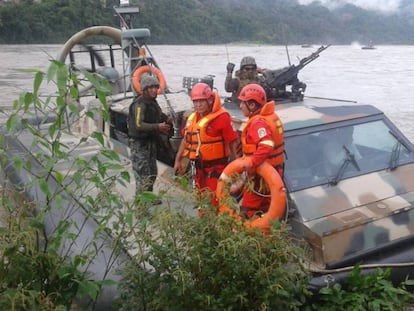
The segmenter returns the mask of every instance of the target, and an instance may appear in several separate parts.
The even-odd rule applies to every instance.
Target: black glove
[[[227,73],[232,73],[234,69],[235,65],[234,63],[230,63],[230,61],[227,65],[226,70],[227,68]]]

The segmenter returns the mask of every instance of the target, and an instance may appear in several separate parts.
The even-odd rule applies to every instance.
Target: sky
[[[318,0],[321,4],[326,6],[329,8],[333,8],[348,3],[368,10],[372,10],[392,13],[398,10],[401,0]],[[312,3],[315,0],[299,0],[299,3],[305,5]]]

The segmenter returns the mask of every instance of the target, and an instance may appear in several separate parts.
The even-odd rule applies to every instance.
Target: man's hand
[[[234,63],[230,63],[230,61],[227,65],[226,70],[227,68],[227,73],[232,73],[234,69],[235,65]]]
[[[174,172],[176,176],[184,176],[186,172],[190,162],[188,158],[184,157],[182,158],[178,158],[175,160],[174,167]]]
[[[172,125],[174,121],[174,120],[172,116],[168,116],[167,120],[165,122],[168,124]]]
[[[256,171],[255,167],[253,167],[253,163],[250,157],[245,158],[246,162],[245,160],[244,171],[249,175],[247,176],[251,176],[255,175],[255,171]]]
[[[171,128],[171,126],[165,122],[161,123],[158,124],[159,130],[160,132],[164,134],[168,134]]]

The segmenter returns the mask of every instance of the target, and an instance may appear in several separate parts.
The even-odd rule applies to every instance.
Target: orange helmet
[[[256,84],[249,84],[242,88],[242,89],[238,97],[239,100],[244,101],[248,101],[252,100],[256,102],[262,106],[267,102],[267,99],[266,94],[264,90],[260,85]]]
[[[206,100],[211,98],[213,94],[211,88],[205,83],[198,83],[194,85],[191,91],[191,98],[194,102],[194,100],[199,100],[206,99]]]

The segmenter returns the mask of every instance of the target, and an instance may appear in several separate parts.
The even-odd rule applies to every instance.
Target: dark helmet
[[[153,75],[145,74],[140,80],[141,90],[144,91],[148,88],[152,86],[156,86],[159,87],[160,85],[160,84],[157,78]]]
[[[256,62],[254,58],[250,56],[247,56],[243,57],[240,64],[240,68],[244,68],[242,67],[247,66],[249,65],[257,67]]]
[[[263,88],[260,85],[256,84],[249,84],[242,88],[242,89],[238,97],[239,100],[247,102],[252,100],[256,102],[260,105],[263,106],[267,101],[266,93]]]
[[[213,95],[212,91],[210,87],[210,86],[205,83],[198,83],[194,85],[191,91],[191,99],[194,100],[192,101],[205,99],[206,100],[210,99]]]
[[[97,70],[97,72],[106,78],[109,82],[114,83],[119,80],[119,74],[117,70],[115,68],[111,67],[104,67],[102,68]]]

